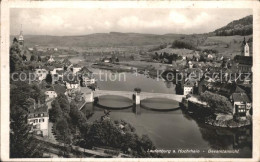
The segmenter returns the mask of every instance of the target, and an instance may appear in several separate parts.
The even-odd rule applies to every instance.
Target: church
[[[22,24],[21,26],[20,35],[19,34],[18,41],[19,44],[22,48],[24,45],[24,40],[22,28]]]
[[[245,40],[245,36],[242,44],[242,51],[241,49],[242,56],[246,56],[246,57],[250,56],[250,48],[248,43],[249,42]]]

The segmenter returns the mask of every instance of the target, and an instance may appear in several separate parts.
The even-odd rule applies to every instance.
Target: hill
[[[157,45],[163,43],[168,43],[173,41],[179,38],[183,35],[179,34],[170,34],[162,35],[150,34],[128,33],[124,33],[112,32],[110,33],[97,33],[88,35],[76,36],[51,36],[45,35],[47,36],[41,35],[25,35],[24,37],[26,46],[31,47],[37,45],[41,46],[56,47],[78,47],[82,48],[89,47],[104,47],[127,46],[136,46],[153,45]],[[11,41],[12,41],[14,36],[11,36]]]
[[[248,16],[247,16],[238,20],[233,21],[228,24],[225,26],[214,31],[214,34],[217,36],[225,36],[240,35],[244,36],[247,35],[251,35],[253,31],[253,17],[254,16],[250,15]]]

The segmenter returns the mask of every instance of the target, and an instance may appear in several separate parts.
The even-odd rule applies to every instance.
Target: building
[[[188,63],[189,68],[193,68],[193,64],[190,60]]]
[[[234,63],[232,64],[232,68],[233,70],[238,72],[245,73],[252,72],[252,65],[253,61],[252,56],[240,56],[238,55],[234,57]]]
[[[55,61],[53,58],[52,54],[48,60],[49,63],[50,61],[50,63]]]
[[[96,80],[95,82],[95,78],[92,78],[85,75],[83,75],[82,78],[82,85],[89,86],[95,84]]]
[[[52,86],[48,88],[47,88],[45,92],[46,97],[46,101],[53,99],[57,97],[57,94]]]
[[[53,70],[51,72],[52,75],[57,74],[57,71],[63,71],[64,69],[64,67],[60,64],[55,64]]]
[[[59,62],[63,65],[64,69],[65,70],[70,69],[73,65],[69,60],[68,58],[64,58],[66,59],[61,59]]]
[[[66,88],[67,90],[76,89],[80,89],[80,83],[78,77],[72,74],[67,74],[69,75],[64,75],[63,80],[65,83]]]
[[[45,80],[48,73],[48,71],[44,68],[37,68],[39,69],[35,69],[36,80],[37,79],[40,81],[44,80],[44,78]]]
[[[19,45],[23,47],[24,45],[24,40],[22,28],[22,24],[21,26],[20,35],[19,34],[18,41]]]
[[[237,92],[233,93],[230,97],[230,99],[233,105],[233,115],[238,118],[241,119],[245,119],[247,118],[245,117],[250,115],[250,109],[252,108],[252,104],[249,98],[246,93],[242,92],[238,93],[239,92]]]
[[[249,56],[249,46],[247,42],[244,47],[244,56]]]
[[[80,71],[82,67],[80,67],[80,66],[76,64],[77,65],[73,65],[72,70],[73,74],[75,74]]]
[[[43,136],[43,137],[48,136],[48,127],[49,117],[48,110],[47,106],[40,106],[42,107],[35,108],[35,107],[30,109],[29,111],[28,120],[28,124],[32,125],[32,127],[30,131],[31,133],[35,133],[35,134]]]
[[[74,80],[70,81],[65,81],[66,88],[69,89],[79,89],[80,86],[78,81],[77,80]]]
[[[193,82],[189,80],[185,82],[183,90],[183,95],[193,94],[195,84],[193,83],[195,82]]]

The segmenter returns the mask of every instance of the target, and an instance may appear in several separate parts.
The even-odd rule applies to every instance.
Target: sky
[[[252,9],[184,9],[162,8],[153,8],[155,9],[148,8],[144,9],[138,8],[121,8],[113,9],[97,8],[85,9],[81,8],[73,9],[56,9],[50,8],[40,9],[26,8],[28,9],[14,8],[10,12],[10,31],[11,35],[19,35],[22,23],[22,28],[24,35],[55,35],[59,36],[72,35],[85,35],[95,33],[107,33],[111,32],[140,33],[163,34],[173,33],[182,34],[207,33],[226,25],[230,22],[252,14]]]

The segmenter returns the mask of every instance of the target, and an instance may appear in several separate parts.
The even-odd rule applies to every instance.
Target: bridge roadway
[[[161,93],[142,92],[140,94],[140,100],[142,100],[152,98],[164,98],[177,101],[180,102],[182,101],[182,98],[184,95],[171,94]],[[132,100],[133,96],[135,93],[134,91],[119,91],[103,90],[98,90],[94,91],[94,97],[98,97],[106,95],[113,95],[120,96],[128,98]]]

